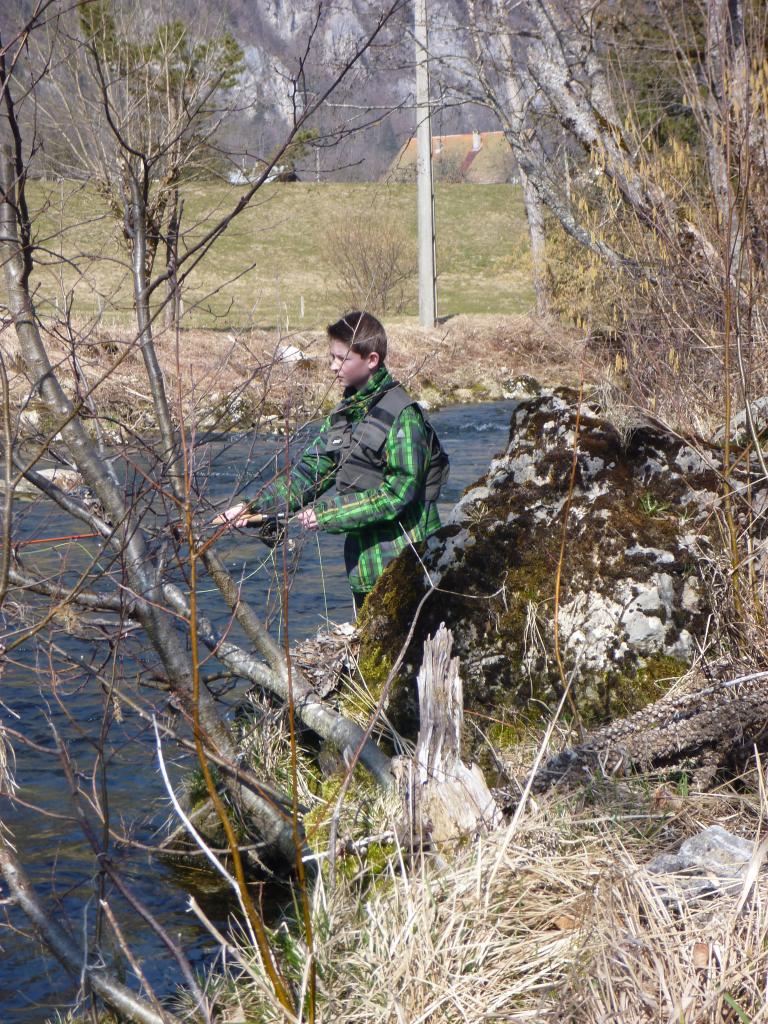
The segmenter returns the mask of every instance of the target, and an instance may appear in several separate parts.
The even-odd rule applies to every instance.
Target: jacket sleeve
[[[299,461],[292,466],[289,473],[278,469],[274,478],[262,488],[257,497],[249,502],[248,509],[254,512],[272,512],[283,511],[294,512],[328,490],[334,483],[337,468],[337,464],[333,457],[325,453],[325,435],[331,423],[328,418],[322,425],[319,433],[304,451]]]
[[[424,419],[417,405],[410,405],[402,411],[389,430],[385,444],[385,467],[383,480],[380,486],[351,494],[337,495],[315,503],[314,510],[320,527],[330,533],[349,532],[395,519],[410,504],[421,497],[430,458],[430,441]]]

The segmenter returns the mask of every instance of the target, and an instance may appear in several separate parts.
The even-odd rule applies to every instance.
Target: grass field
[[[184,291],[185,327],[229,329],[246,327],[308,329],[326,323],[348,304],[327,239],[340,223],[376,224],[416,252],[416,198],[414,185],[297,183],[265,186],[190,277]],[[515,185],[437,185],[436,202],[439,314],[514,314],[529,310],[534,302],[528,266],[528,244],[521,193]],[[44,265],[36,274],[36,302],[41,313],[70,304],[77,318],[101,313],[103,325],[128,326],[132,308],[127,251],[121,227],[92,187],[74,182],[51,184],[31,183],[29,197]],[[242,190],[230,185],[190,185],[185,190],[183,222],[187,246],[234,204]],[[416,279],[408,284],[402,318],[417,315]]]

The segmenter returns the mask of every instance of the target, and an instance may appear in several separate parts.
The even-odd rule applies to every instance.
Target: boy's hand
[[[217,525],[228,524],[237,527],[247,526],[249,517],[246,503],[239,503],[222,512],[212,519],[212,524]]]
[[[314,510],[310,508],[301,511],[297,517],[303,528],[312,531],[316,531],[320,529]]]

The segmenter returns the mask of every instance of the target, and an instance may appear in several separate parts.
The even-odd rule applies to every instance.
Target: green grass
[[[184,294],[186,326],[228,329],[246,326],[312,328],[336,316],[344,298],[327,244],[329,229],[342,218],[383,218],[416,252],[416,200],[415,185],[296,183],[266,186],[190,276]],[[533,300],[528,263],[528,243],[520,188],[510,185],[438,184],[436,198],[439,311],[441,316],[465,313],[517,313],[531,308]],[[101,312],[103,324],[128,324],[132,307],[127,249],[121,227],[92,187],[70,182],[51,184],[36,182],[30,185],[29,203],[34,212],[38,255],[44,262],[35,277],[37,307],[44,313],[71,301],[75,316],[89,316]],[[213,220],[233,206],[242,189],[219,184],[194,184],[185,189],[183,223],[189,243],[200,237]],[[405,316],[418,314],[416,280],[408,289]]]

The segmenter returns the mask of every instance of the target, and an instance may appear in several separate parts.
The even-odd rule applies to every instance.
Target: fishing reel
[[[248,517],[247,527],[256,529],[260,540],[269,548],[273,549],[282,542],[285,536],[288,518],[285,513],[278,513],[270,515],[257,513]],[[287,541],[289,550],[293,548],[295,542]]]

